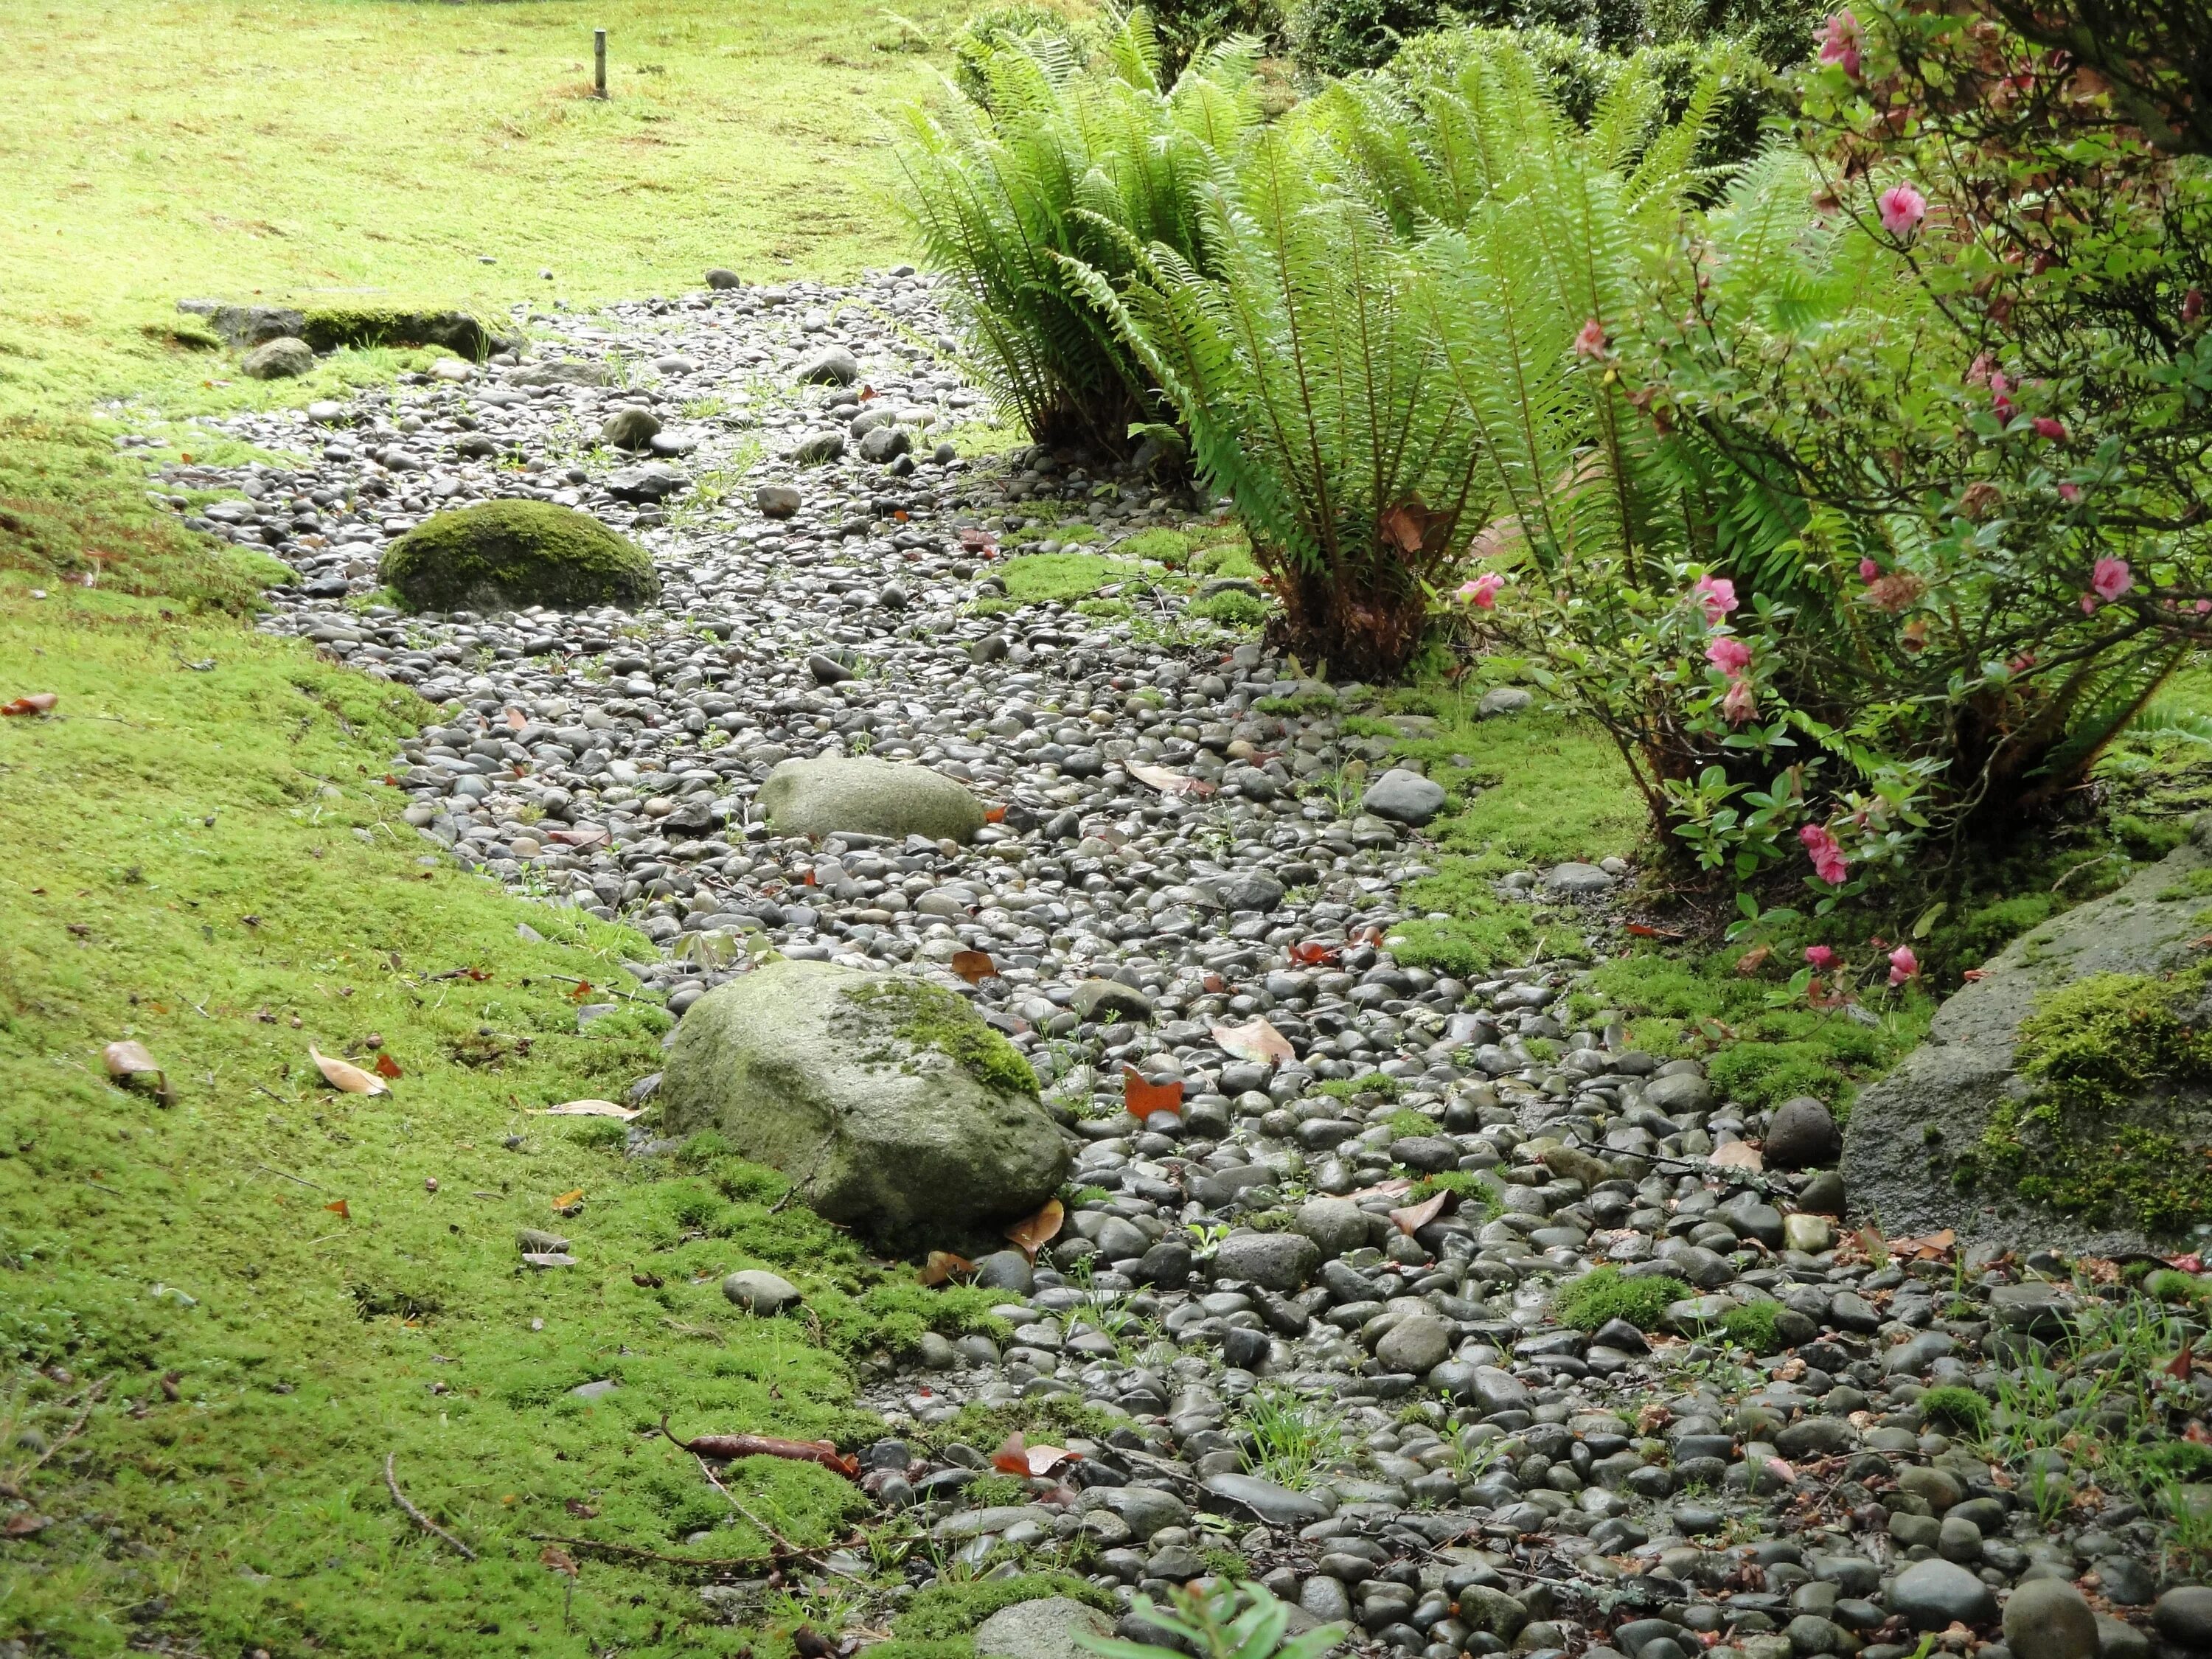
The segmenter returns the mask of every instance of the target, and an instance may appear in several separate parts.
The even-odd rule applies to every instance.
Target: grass
[[[1657,1329],[1669,1304],[1695,1294],[1686,1283],[1672,1277],[1625,1278],[1615,1267],[1595,1267],[1562,1287],[1554,1297],[1553,1313],[1562,1325],[1590,1333],[1613,1320],[1621,1319],[1644,1331]]]
[[[1315,1484],[1322,1470],[1344,1453],[1344,1443],[1338,1426],[1323,1406],[1302,1400],[1287,1389],[1263,1387],[1248,1398],[1243,1426],[1253,1437],[1253,1446],[1243,1455],[1248,1472],[1291,1490],[1303,1490]]]
[[[9,1364],[0,1414],[55,1438],[99,1383],[86,1431],[29,1480],[27,1497],[52,1525],[10,1542],[0,1633],[88,1656],[162,1634],[209,1649],[495,1654],[737,1651],[741,1632],[709,1624],[681,1577],[588,1554],[565,1623],[562,1576],[538,1566],[539,1532],[706,1556],[763,1556],[769,1546],[652,1426],[866,1437],[873,1431],[850,1407],[849,1357],[908,1344],[925,1328],[993,1328],[988,1291],[933,1292],[876,1268],[802,1207],[774,1212],[786,1183],[701,1139],[678,1164],[630,1161],[600,1124],[569,1130],[531,1111],[572,1097],[617,1097],[658,1064],[665,1015],[645,1000],[578,1028],[576,1006],[631,983],[622,964],[648,948],[628,931],[523,902],[428,854],[380,781],[393,741],[413,723],[412,698],[186,603],[65,586],[40,600],[16,578],[0,580],[0,653],[11,692],[58,692],[52,718],[0,721],[0,813],[10,842],[0,894],[0,1349]],[[738,1501],[802,1545],[840,1537],[857,1500],[849,1484],[812,1465],[752,1459],[727,1477]],[[718,1294],[722,1273],[769,1265],[806,1291],[802,1316],[751,1321]],[[177,1103],[109,1083],[100,1050],[124,1037],[143,1042],[165,1069]],[[307,1048],[398,1067],[386,1096],[333,1093],[313,1071]],[[381,1486],[387,1452],[412,1498],[480,1551],[471,1565],[412,1528]],[[519,1262],[520,1229],[569,1237],[580,1265],[538,1274]],[[196,570],[219,593],[233,575],[214,556]],[[593,1401],[568,1391],[603,1378],[620,1386]]]
[[[1091,599],[1103,586],[1142,577],[1142,568],[1133,561],[1091,553],[1058,552],[1022,555],[1010,559],[997,569],[1006,584],[1008,599],[1016,605],[1051,602],[1073,603]]]

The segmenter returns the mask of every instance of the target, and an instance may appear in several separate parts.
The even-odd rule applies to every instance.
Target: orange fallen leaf
[[[549,1569],[572,1577],[578,1576],[579,1568],[573,1558],[557,1546],[548,1544],[541,1553],[540,1563]]]
[[[1006,807],[1001,805],[987,808],[985,813],[986,822],[991,823],[1000,823],[1004,822],[1006,815]]]
[[[1009,1434],[992,1459],[993,1468],[1000,1472],[1026,1477],[1030,1471],[1024,1437],[1018,1430]]]
[[[103,1060],[110,1077],[125,1078],[144,1073],[160,1074],[162,1069],[146,1048],[136,1041],[125,1040],[109,1043],[103,1051]]]
[[[1237,1058],[1256,1062],[1278,1063],[1292,1059],[1295,1052],[1290,1042],[1262,1016],[1238,1027],[1215,1026],[1211,1029],[1212,1037],[1225,1052]]]
[[[377,1075],[388,1079],[398,1079],[403,1075],[401,1068],[388,1053],[379,1052],[373,1069]]]
[[[322,1055],[311,1043],[309,1054],[325,1079],[334,1087],[343,1092],[372,1096],[389,1093],[388,1087],[381,1079],[345,1060]]]
[[[1740,1170],[1750,1172],[1763,1170],[1763,1158],[1759,1149],[1745,1141],[1734,1141],[1717,1148],[1708,1157],[1708,1163],[1715,1168]]]
[[[974,1262],[954,1253],[939,1250],[930,1252],[918,1274],[919,1281],[925,1286],[935,1286],[947,1282],[956,1277],[971,1276],[975,1270]]]
[[[584,1189],[579,1188],[570,1190],[550,1200],[550,1206],[557,1212],[567,1214],[580,1207],[585,1197]]]
[[[2179,1380],[2187,1382],[2195,1359],[2194,1340],[2185,1340],[2178,1353],[2164,1367],[2166,1374]]]
[[[11,1513],[0,1526],[0,1536],[16,1538],[29,1536],[53,1524],[51,1518],[28,1510]]]
[[[511,730],[520,730],[529,723],[527,716],[520,708],[509,708],[505,715],[507,724]]]
[[[1890,1252],[1917,1260],[1928,1260],[1947,1254],[1955,1246],[1956,1236],[1954,1230],[1947,1228],[1930,1235],[1892,1239],[1887,1242]]]
[[[643,1109],[627,1108],[610,1101],[586,1098],[570,1101],[539,1109],[538,1115],[608,1117],[628,1121],[641,1115]]]
[[[349,1209],[347,1200],[343,1199],[338,1199],[325,1206],[325,1211],[337,1214],[342,1218],[349,1219]]]
[[[1184,1083],[1179,1079],[1166,1084],[1153,1084],[1144,1078],[1133,1066],[1124,1066],[1125,1108],[1129,1114],[1141,1121],[1157,1112],[1178,1110],[1183,1100]]]
[[[1305,940],[1289,946],[1288,956],[1293,963],[1306,965],[1316,965],[1334,961],[1339,954],[1338,948],[1320,940]]]
[[[986,951],[963,950],[956,952],[949,963],[951,971],[971,985],[979,984],[982,980],[996,976],[999,971],[992,957]]]
[[[1441,1189],[1419,1204],[1391,1211],[1389,1216],[1401,1232],[1410,1237],[1437,1217],[1451,1196],[1449,1189]]]
[[[587,1000],[592,993],[594,988],[589,981],[580,981],[566,994],[570,1000],[580,1003]]]
[[[52,693],[38,693],[18,697],[0,707],[0,715],[16,716],[44,715],[51,711],[58,703],[58,695]]]
[[[1065,1209],[1059,1199],[1048,1199],[1037,1212],[1006,1231],[1006,1237],[1033,1262],[1041,1249],[1058,1236],[1065,1221]]]

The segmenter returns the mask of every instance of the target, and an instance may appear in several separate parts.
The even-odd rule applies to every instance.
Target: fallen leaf
[[[1278,1063],[1293,1059],[1295,1051],[1288,1040],[1263,1017],[1257,1017],[1244,1025],[1232,1027],[1215,1026],[1211,1029],[1212,1037],[1225,1052],[1237,1058],[1256,1062]]]
[[[1409,1237],[1436,1218],[1450,1198],[1449,1189],[1441,1189],[1419,1204],[1391,1211],[1389,1217],[1401,1232]]]
[[[1796,1485],[1797,1477],[1793,1467],[1779,1455],[1765,1459],[1765,1467],[1778,1479],[1786,1484]]]
[[[1006,1237],[1019,1249],[1030,1261],[1034,1262],[1040,1249],[1058,1236],[1065,1221],[1065,1209],[1059,1199],[1048,1199],[1037,1212],[1006,1231]]]
[[[162,1069],[147,1049],[137,1041],[125,1040],[109,1043],[103,1051],[103,1060],[110,1077],[123,1078],[145,1073],[161,1074]]]
[[[1401,1196],[1411,1191],[1415,1183],[1410,1178],[1393,1178],[1368,1188],[1356,1191],[1347,1195],[1352,1201],[1377,1197],[1387,1198]]]
[[[1000,805],[987,808],[985,813],[986,822],[991,823],[1000,823],[1004,822],[1006,815],[1006,805]]]
[[[325,1079],[334,1087],[343,1092],[372,1096],[389,1093],[388,1087],[383,1080],[343,1060],[323,1056],[311,1043],[309,1053]]]
[[[2203,1256],[2200,1253],[2191,1253],[2164,1259],[2168,1267],[2183,1273],[2192,1274],[2201,1273],[2204,1270]]]
[[[579,1571],[575,1560],[557,1546],[548,1544],[541,1553],[540,1563],[549,1569],[572,1577],[576,1577]]]
[[[611,840],[611,832],[604,827],[593,825],[583,825],[549,831],[542,839],[568,846],[586,847],[599,844]]]
[[[1747,975],[1755,974],[1772,955],[1771,945],[1761,944],[1747,951],[1736,960],[1734,965],[1735,973]]]
[[[580,981],[567,994],[568,1000],[580,1003],[588,1000],[594,988],[589,981]]]
[[[578,1188],[570,1190],[550,1200],[550,1207],[557,1213],[568,1214],[581,1207],[585,1195],[584,1189]]]
[[[1714,1168],[1734,1169],[1752,1172],[1763,1170],[1763,1158],[1759,1149],[1745,1141],[1735,1141],[1715,1149],[1708,1157],[1708,1164]]]
[[[580,1499],[571,1498],[564,1501],[564,1507],[568,1512],[581,1519],[595,1519],[600,1511],[597,1507]]]
[[[343,1199],[338,1199],[323,1206],[326,1212],[335,1213],[342,1218],[350,1220],[349,1209],[347,1200]]]
[[[27,1510],[11,1513],[0,1526],[0,1536],[16,1538],[29,1536],[53,1524],[52,1518]]]
[[[1220,973],[1209,971],[1203,975],[1201,982],[1207,992],[1217,995],[1227,992],[1229,982]]]
[[[1023,1435],[1018,1430],[1010,1434],[992,1458],[993,1468],[1003,1473],[1025,1476],[1030,1473],[1029,1461]]]
[[[506,712],[506,723],[511,730],[520,730],[529,723],[528,717],[519,708],[510,708]]]
[[[589,1098],[569,1101],[539,1109],[537,1115],[609,1117],[628,1121],[642,1115],[642,1109],[627,1108],[610,1101]]]
[[[989,952],[975,950],[963,950],[956,952],[951,960],[950,966],[953,973],[971,985],[979,984],[982,980],[997,976],[999,971]]]
[[[930,1252],[918,1274],[919,1282],[925,1286],[933,1286],[944,1284],[954,1278],[972,1276],[975,1270],[975,1262],[953,1253],[941,1250]]]
[[[1316,965],[1334,962],[1340,954],[1338,948],[1320,940],[1305,940],[1289,946],[1288,957],[1294,963],[1304,965]]]
[[[1956,1236],[1954,1230],[1948,1228],[1929,1235],[1888,1240],[1888,1248],[1891,1252],[1918,1260],[1929,1260],[1948,1253],[1955,1246]]]
[[[2185,1340],[2178,1353],[2164,1367],[2166,1375],[2185,1382],[2190,1376],[2195,1357],[2193,1340]]]
[[[379,1052],[373,1069],[378,1076],[389,1079],[398,1079],[403,1075],[401,1068],[388,1053]]]
[[[1164,1084],[1154,1084],[1146,1079],[1134,1066],[1124,1065],[1125,1108],[1131,1115],[1142,1121],[1157,1112],[1178,1110],[1182,1103],[1184,1085],[1181,1079]]]
[[[15,716],[44,715],[51,711],[58,703],[58,695],[52,693],[38,693],[18,697],[0,707],[0,715]]]

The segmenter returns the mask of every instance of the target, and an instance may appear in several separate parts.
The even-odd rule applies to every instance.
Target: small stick
[[[330,1190],[309,1181],[264,1164],[256,1163],[252,1167],[293,1182],[315,1191],[326,1193]]]
[[[436,1524],[403,1493],[397,1482],[394,1469],[396,1452],[388,1454],[383,1472],[387,1486],[398,1506],[424,1531],[445,1541],[467,1560],[473,1562],[478,1559],[477,1553],[452,1533]]]
[[[8,1479],[0,1481],[0,1495],[16,1497],[21,1495],[21,1483],[63,1449],[84,1431],[92,1411],[113,1378],[98,1379],[90,1386],[76,1416],[66,1429],[43,1451],[29,1462],[11,1472]]]
[[[773,1564],[774,1557],[719,1558],[690,1558],[672,1555],[623,1544],[552,1534],[532,1534],[532,1540],[585,1548],[634,1559],[647,1559],[704,1570],[762,1566]]]

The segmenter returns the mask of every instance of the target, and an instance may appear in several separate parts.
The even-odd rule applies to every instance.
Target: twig
[[[704,1458],[694,1452],[695,1459],[708,1481],[738,1514],[769,1538],[781,1553],[809,1561],[828,1571],[858,1580],[860,1576],[827,1562],[822,1551],[802,1548],[783,1536],[738,1500],[716,1476]]]
[[[403,1493],[397,1482],[394,1469],[396,1452],[388,1454],[383,1472],[387,1486],[398,1506],[424,1531],[445,1541],[467,1560],[473,1562],[478,1559],[477,1553],[452,1533],[439,1526]]]
[[[289,1106],[297,1106],[300,1103],[298,1099],[285,1097],[258,1083],[254,1087],[256,1091],[281,1103]]]
[[[330,1189],[319,1186],[305,1179],[258,1162],[252,1167],[290,1181],[315,1191],[327,1193]]]
[[[113,1378],[109,1376],[94,1382],[88,1389],[78,1412],[67,1428],[36,1457],[0,1481],[0,1495],[16,1497],[21,1495],[21,1483],[68,1444],[84,1431],[94,1407]]]
[[[529,1535],[536,1541],[556,1543],[635,1559],[659,1561],[681,1566],[708,1570],[774,1565],[775,1557],[716,1558],[690,1558],[677,1556],[624,1544],[553,1534],[533,1534]]]

